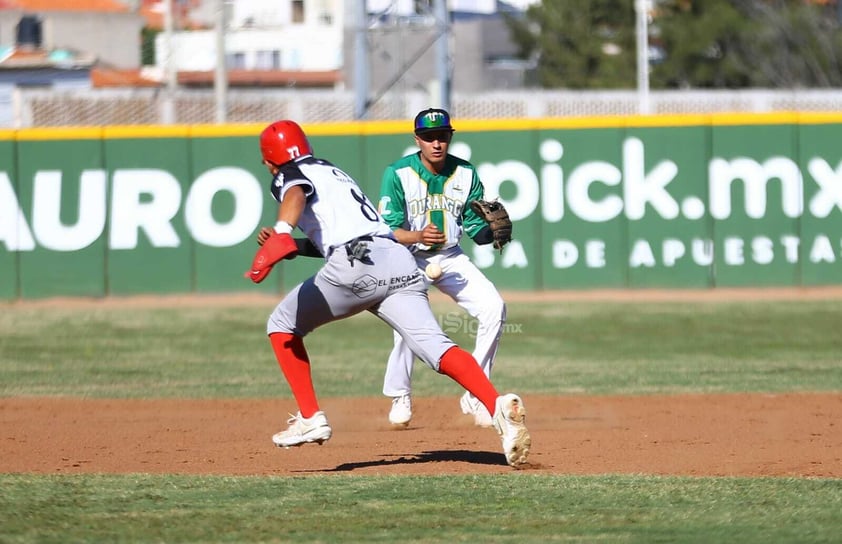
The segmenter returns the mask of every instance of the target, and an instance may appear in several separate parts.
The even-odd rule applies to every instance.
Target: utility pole
[[[448,111],[451,109],[451,65],[450,50],[449,46],[450,42],[450,23],[449,12],[447,8],[447,0],[435,0],[434,11],[438,36],[436,47],[436,66],[438,79],[440,107]]]
[[[357,7],[355,14],[355,45],[354,78],[355,100],[355,119],[363,119],[367,116],[369,103],[369,82],[370,74],[368,62],[369,57],[368,42],[368,17],[366,0],[357,0],[353,2]]]
[[[175,123],[175,92],[177,84],[177,69],[174,64],[173,35],[173,11],[172,0],[164,0],[164,29],[166,56],[164,60],[165,84],[164,96],[162,104],[161,119],[162,123],[168,125]]]
[[[225,39],[227,20],[225,6],[225,0],[216,0],[215,35],[216,33],[216,62],[214,83],[216,112],[215,119],[217,124],[224,124],[227,120],[227,98],[228,84],[225,45]]]
[[[370,96],[369,88],[370,80],[368,11],[365,0],[351,0],[356,7],[354,64],[355,118],[362,119],[366,117],[372,105],[376,103],[406,75],[407,71],[429,51],[433,51],[435,60],[435,78],[431,78],[428,89],[430,104],[439,106],[445,109],[450,109],[452,81],[452,67],[450,47],[451,35],[450,18],[446,0],[432,0],[432,14],[428,10],[425,15],[432,15],[432,22],[424,25],[426,29],[432,30],[421,44],[401,43],[401,58],[406,50],[409,54],[409,58],[399,66],[384,84]]]

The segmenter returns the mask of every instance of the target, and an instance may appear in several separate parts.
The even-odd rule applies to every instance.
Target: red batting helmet
[[[275,165],[281,165],[303,155],[312,155],[313,151],[308,139],[299,125],[291,120],[281,120],[273,123],[264,129],[260,136],[260,147],[263,159]]]

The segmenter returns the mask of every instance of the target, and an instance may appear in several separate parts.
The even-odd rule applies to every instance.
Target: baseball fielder
[[[508,222],[508,238],[498,244],[484,217],[478,214],[468,203],[483,202],[484,188],[472,164],[447,153],[454,130],[447,111],[440,109],[429,109],[420,112],[415,119],[415,141],[420,150],[395,162],[386,168],[382,178],[379,211],[399,241],[410,248],[419,269],[423,271],[432,263],[440,265],[441,273],[437,278],[426,277],[425,281],[447,295],[478,321],[473,357],[477,360],[485,375],[490,377],[506,317],[506,306],[496,288],[472,262],[459,246],[463,231],[478,244],[494,243],[500,249],[510,238],[512,222]],[[389,419],[393,425],[406,426],[411,418],[411,379],[414,359],[412,347],[396,332],[393,349],[389,357],[384,378],[383,394],[393,398]],[[474,395],[467,391],[459,401],[463,413],[473,415],[475,424],[482,426],[492,426],[492,415]]]
[[[396,241],[391,231],[352,178],[330,162],[314,157],[311,145],[300,127],[292,121],[282,120],[271,124],[260,135],[260,147],[264,163],[272,176],[271,193],[279,203],[278,220],[273,229],[263,228],[258,235],[259,249],[246,276],[256,283],[261,282],[281,260],[294,258],[298,253],[324,256],[324,265],[315,275],[293,288],[274,309],[267,322],[267,331],[272,348],[298,406],[298,413],[289,420],[289,428],[274,435],[272,439],[278,447],[291,447],[313,442],[322,444],[332,436],[332,430],[317,400],[310,373],[310,361],[302,338],[321,325],[368,310],[391,326],[416,355],[433,369],[452,378],[479,399],[494,416],[494,426],[501,438],[507,462],[514,467],[526,462],[531,440],[525,425],[525,408],[520,397],[514,394],[500,395],[469,353],[458,347],[442,332],[429,306],[425,285],[411,253]],[[296,226],[306,235],[307,241],[297,243],[290,234]]]

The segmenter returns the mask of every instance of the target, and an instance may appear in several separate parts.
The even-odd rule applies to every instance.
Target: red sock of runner
[[[311,376],[310,361],[301,337],[288,333],[272,333],[269,338],[280,367],[288,383],[298,405],[299,410],[303,418],[309,418],[320,409],[317,401]]]
[[[482,402],[492,415],[494,414],[496,400],[499,394],[480,367],[476,360],[467,352],[455,345],[443,355],[440,361],[440,372],[453,379]]]

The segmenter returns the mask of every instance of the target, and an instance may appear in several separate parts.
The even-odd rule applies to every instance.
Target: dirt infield
[[[321,446],[311,445],[286,450],[273,447],[269,436],[285,427],[286,412],[294,409],[291,400],[99,400],[17,397],[0,399],[0,472],[59,474],[92,473],[152,473],[233,475],[390,474],[487,474],[508,472],[495,431],[474,427],[470,418],[459,413],[457,398],[417,398],[412,426],[405,430],[392,430],[386,421],[388,399],[324,399],[322,403],[334,430],[333,439]],[[526,473],[591,474],[624,473],[670,475],[842,477],[842,394],[644,396],[612,397],[560,396],[525,396],[534,447]]]

